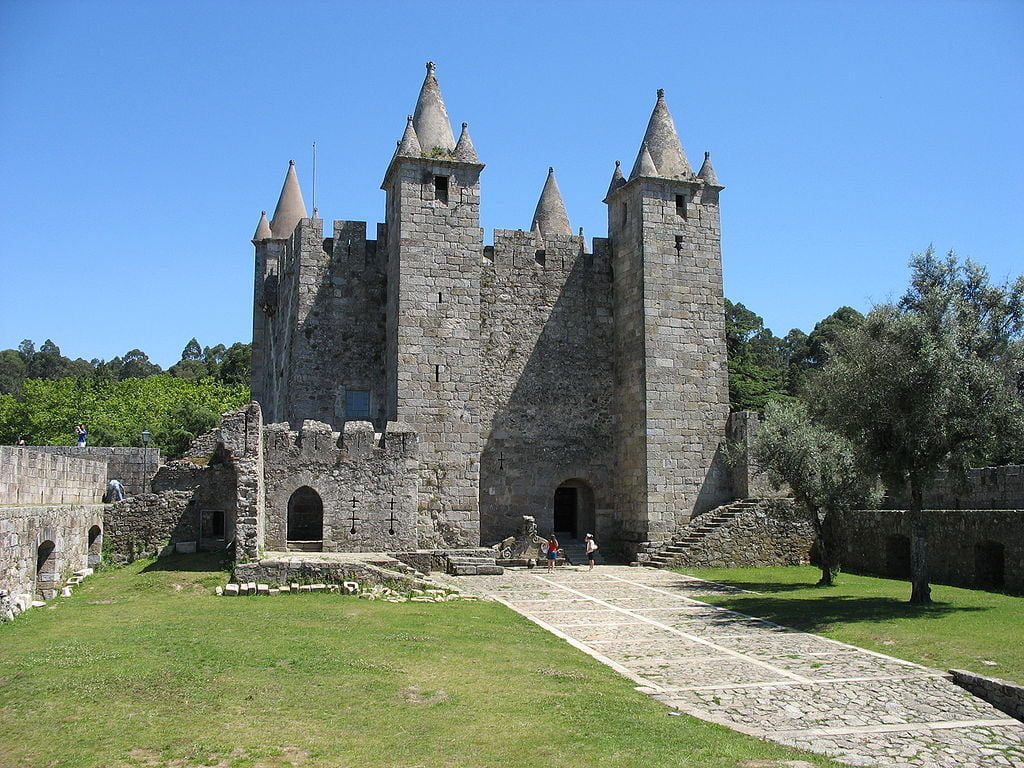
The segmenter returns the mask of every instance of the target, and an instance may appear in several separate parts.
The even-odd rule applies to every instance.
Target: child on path
[[[589,567],[588,570],[592,571],[595,565],[594,554],[598,547],[593,535],[587,532],[585,539],[586,549],[586,554]]]
[[[554,571],[555,564],[558,554],[559,544],[554,534],[551,534],[547,543],[547,550],[546,554],[547,560],[547,571]]]

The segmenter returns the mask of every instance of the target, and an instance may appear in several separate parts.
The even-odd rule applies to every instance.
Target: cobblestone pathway
[[[554,572],[515,570],[500,576],[457,580],[460,589],[490,595],[636,681],[642,690],[678,710],[755,736],[825,754],[854,766],[918,766],[933,768],[1008,766],[1024,767],[1024,726],[945,679],[941,672],[708,605],[701,597],[731,588],[668,572],[606,565],[591,572],[566,568]]]

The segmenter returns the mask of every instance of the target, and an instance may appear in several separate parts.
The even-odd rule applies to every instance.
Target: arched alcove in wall
[[[289,497],[287,519],[287,540],[289,549],[299,549],[305,551],[322,551],[323,529],[323,503],[319,494],[313,489],[307,486],[301,486]]]
[[[89,530],[87,536],[87,565],[90,567],[95,567],[100,564],[102,557],[102,531],[99,525],[93,525]]]
[[[579,478],[573,478],[565,481],[555,489],[553,497],[553,528],[557,535],[564,538],[579,539],[589,532],[594,532],[595,509],[594,492],[592,486],[587,482]]]
[[[36,592],[39,599],[47,600],[55,596],[59,583],[59,574],[57,564],[57,553],[54,541],[47,540],[40,544],[37,550],[36,581]]]

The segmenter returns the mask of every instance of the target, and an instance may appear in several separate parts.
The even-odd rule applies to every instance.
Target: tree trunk
[[[911,479],[911,503],[909,513],[911,529],[911,575],[912,591],[910,602],[924,604],[931,603],[927,557],[927,540],[928,524],[922,508],[923,504],[923,490],[918,482]]]
[[[831,542],[826,540],[826,536],[819,509],[810,506],[812,525],[814,530],[822,574],[821,579],[817,582],[817,586],[835,586],[835,574],[838,570],[833,561],[833,556]]]

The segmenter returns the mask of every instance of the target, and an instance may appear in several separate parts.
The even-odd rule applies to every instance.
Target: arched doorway
[[[288,550],[313,551],[323,551],[323,503],[319,493],[306,485],[296,490],[289,499],[287,517],[287,546]]]
[[[102,545],[102,533],[101,529],[98,525],[94,525],[89,529],[88,534],[87,563],[88,567],[95,567],[100,564],[102,557],[101,551]]]
[[[975,564],[975,577],[977,586],[987,589],[1000,589],[1005,586],[1005,549],[1003,544],[995,541],[987,540],[976,544],[974,548]]]
[[[586,532],[594,532],[594,495],[592,487],[582,479],[574,478],[564,482],[555,490],[553,500],[553,529],[559,538],[576,539],[582,538]]]
[[[50,539],[40,544],[37,550],[36,583],[36,592],[40,600],[48,600],[56,595],[59,581],[55,543]]]

